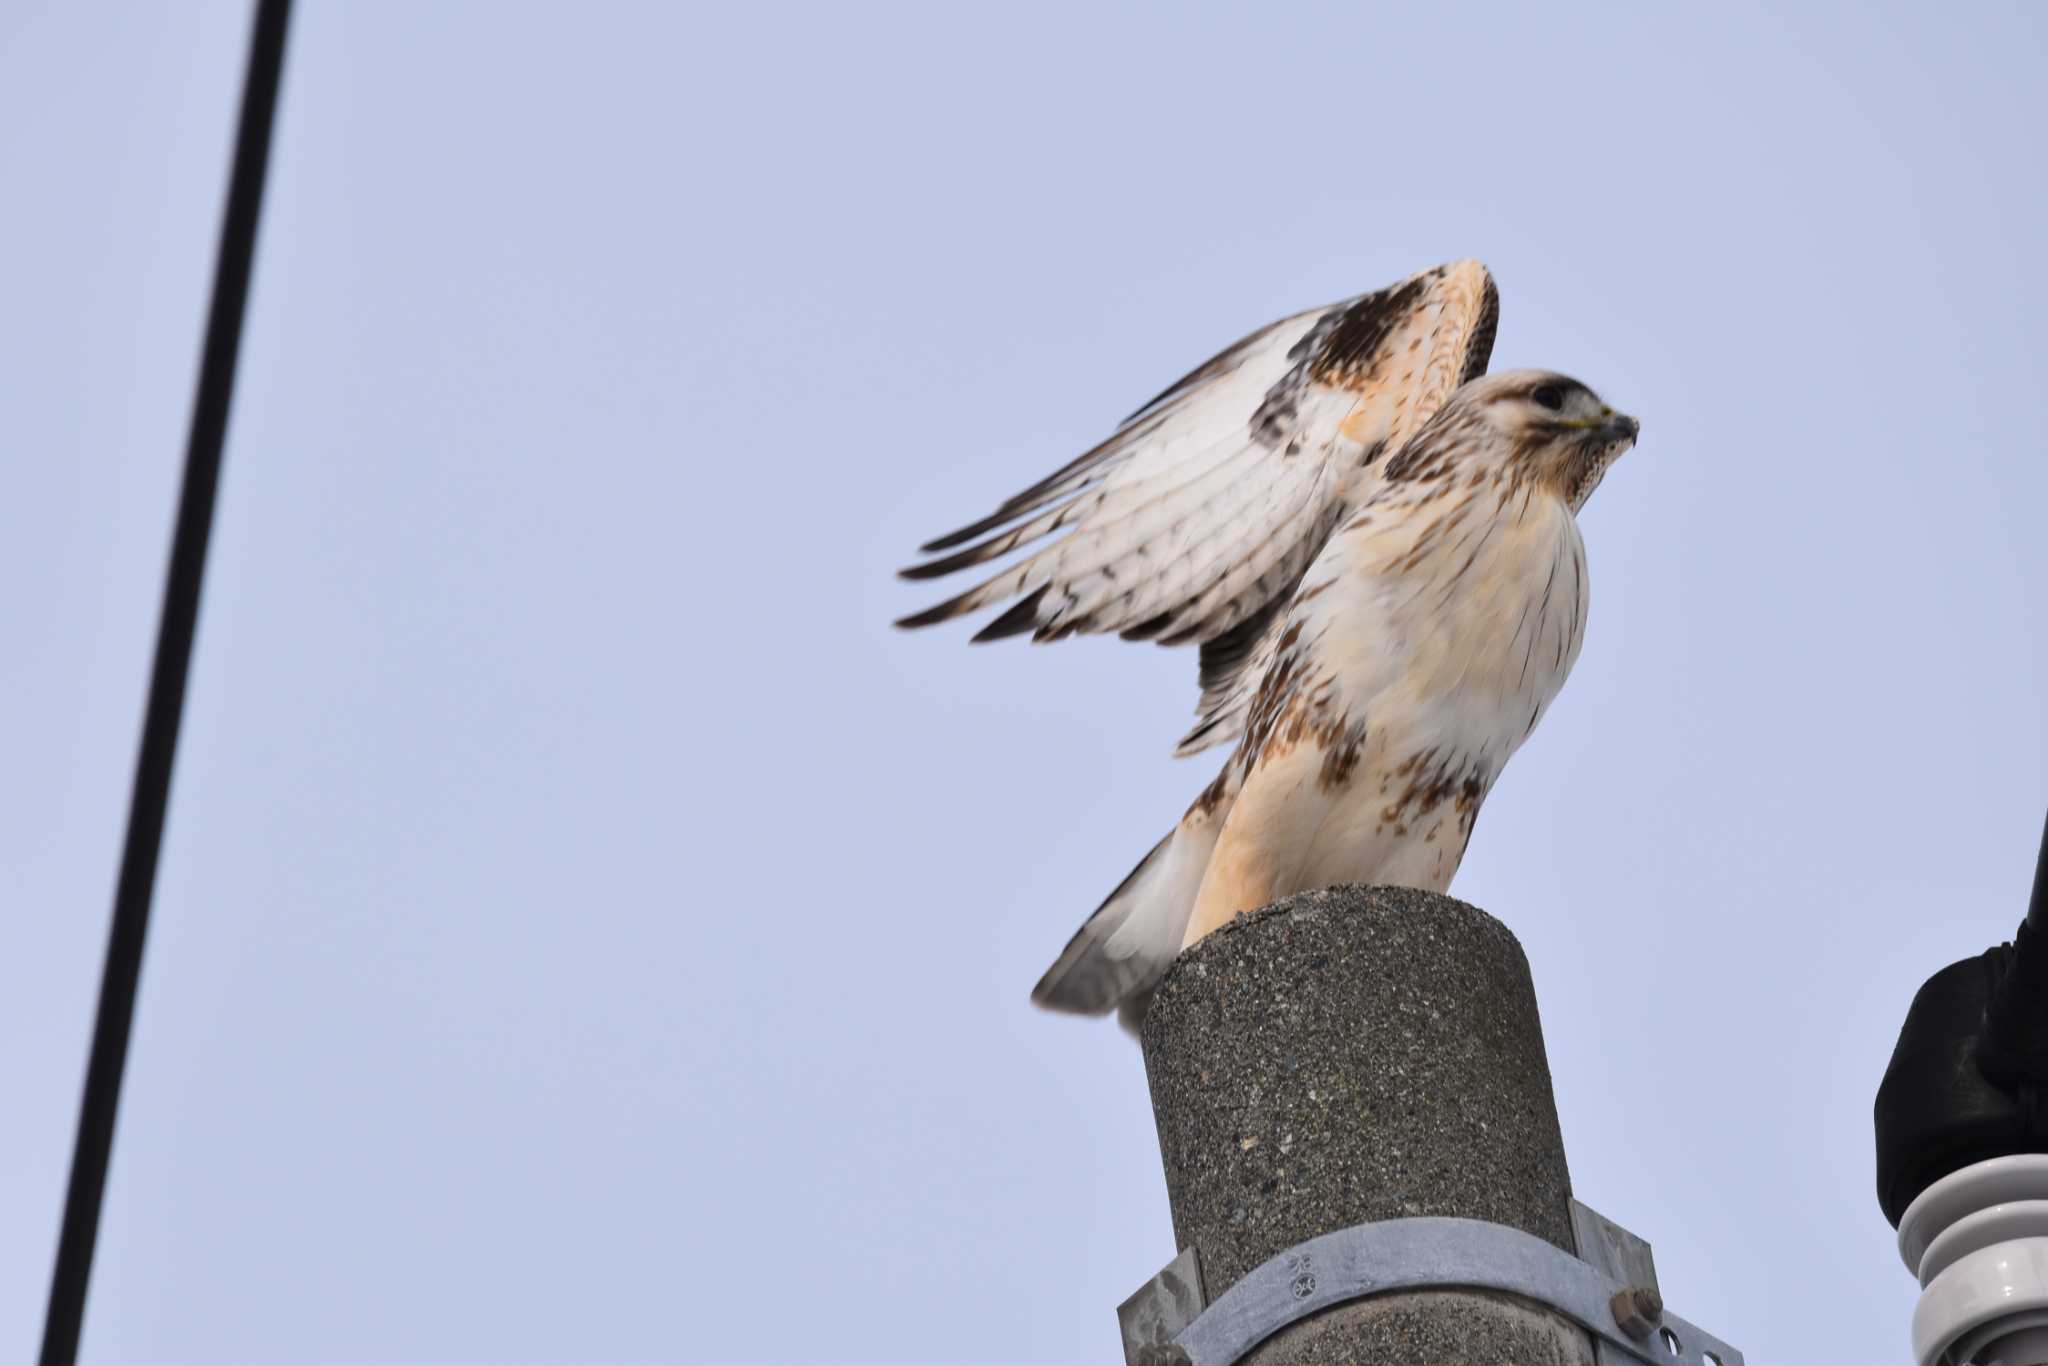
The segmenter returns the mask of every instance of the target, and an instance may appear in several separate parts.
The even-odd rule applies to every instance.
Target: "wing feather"
[[[1457,385],[1485,371],[1497,319],[1497,293],[1483,265],[1464,260],[1420,273],[1386,289],[1288,317],[1251,334],[1188,373],[1131,415],[1103,443],[999,504],[995,511],[923,546],[928,560],[901,571],[910,580],[934,579],[1022,554],[964,592],[898,621],[902,627],[926,626],[1008,602],[1008,607],[973,636],[978,641],[1028,633],[1041,642],[1079,633],[1116,632],[1125,638],[1201,644],[1199,720],[1177,752],[1192,753],[1240,734],[1251,692],[1271,658],[1272,639],[1303,574],[1343,517],[1381,477],[1379,456],[1421,426]]]
[[[1050,523],[1063,519],[1080,523],[1075,531],[924,614],[934,621],[947,619],[1058,582],[1067,601],[1077,596],[1076,586],[1105,566],[1132,559],[1156,558],[1163,569],[1178,551],[1185,537],[1174,529],[1211,506],[1219,494],[1227,492],[1234,474],[1221,463],[1211,469],[1165,471],[1157,482],[1166,487],[1133,483],[1118,491],[1129,495],[1110,505],[1107,513],[1090,510],[1071,503],[1016,530],[1043,527],[1040,536],[1054,529]],[[999,558],[1003,550],[980,558],[977,546],[934,563],[959,562],[928,575],[929,564],[902,570],[904,578],[932,577],[986,558]],[[900,625],[921,625],[929,622],[907,618]],[[1011,549],[1034,538],[1027,535],[1010,544]],[[1171,482],[1174,474],[1183,476],[1181,483]]]

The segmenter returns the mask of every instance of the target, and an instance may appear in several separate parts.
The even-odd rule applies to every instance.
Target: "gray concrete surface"
[[[1356,1223],[1422,1215],[1461,1216],[1511,1225],[1572,1251],[1569,1180],[1530,974],[1519,944],[1500,922],[1464,902],[1407,889],[1343,888],[1295,896],[1232,922],[1181,956],[1162,983],[1141,1030],[1178,1248],[1196,1247],[1212,1300],[1265,1259],[1308,1238]],[[1564,1321],[1500,1297],[1448,1292],[1403,1294],[1343,1306],[1271,1339],[1256,1356],[1261,1364],[1359,1361],[1592,1362],[1590,1341]]]

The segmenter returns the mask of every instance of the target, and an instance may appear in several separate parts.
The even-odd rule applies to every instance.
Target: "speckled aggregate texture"
[[[1470,1291],[1389,1294],[1340,1306],[1290,1327],[1258,1347],[1249,1360],[1260,1366],[1507,1366],[1591,1366],[1595,1359],[1590,1337],[1567,1320],[1504,1296]]]
[[[1196,1246],[1211,1299],[1271,1256],[1308,1238],[1366,1221],[1425,1215],[1474,1217],[1520,1228],[1571,1252],[1569,1181],[1528,964],[1512,934],[1492,916],[1454,899],[1406,889],[1342,888],[1299,895],[1237,919],[1181,955],[1161,984],[1141,1030],[1178,1247]],[[1421,1355],[1370,1357],[1374,1360],[1465,1360]]]

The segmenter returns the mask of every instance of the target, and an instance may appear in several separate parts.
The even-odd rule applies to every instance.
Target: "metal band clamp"
[[[1191,1366],[1233,1366],[1269,1337],[1293,1323],[1343,1303],[1389,1292],[1425,1289],[1470,1289],[1504,1293],[1557,1313],[1594,1335],[1602,1362],[1629,1361],[1649,1366],[1744,1366],[1740,1351],[1678,1316],[1665,1312],[1656,1293],[1612,1278],[1588,1262],[1520,1229],[1463,1218],[1427,1217],[1360,1224],[1308,1240],[1267,1260],[1189,1320],[1164,1325]]]

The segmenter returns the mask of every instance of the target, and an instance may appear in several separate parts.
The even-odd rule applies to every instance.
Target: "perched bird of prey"
[[[1351,882],[1446,890],[1488,790],[1557,694],[1581,649],[1587,594],[1586,557],[1574,515],[1639,429],[1578,381],[1543,370],[1484,375],[1498,316],[1497,292],[1485,267],[1468,260],[1424,271],[1394,286],[1277,322],[1218,354],[1137,412],[1100,446],[1003,503],[992,515],[923,547],[936,557],[902,572],[914,580],[949,574],[1053,538],[968,591],[897,624],[915,628],[1008,602],[976,641],[1029,632],[1040,642],[1091,631],[1201,646],[1199,721],[1178,747],[1186,755],[1236,737],[1241,743],[1182,818],[1084,924],[1032,993],[1043,1007],[1137,1020],[1174,955],[1233,916],[1294,892]]]

